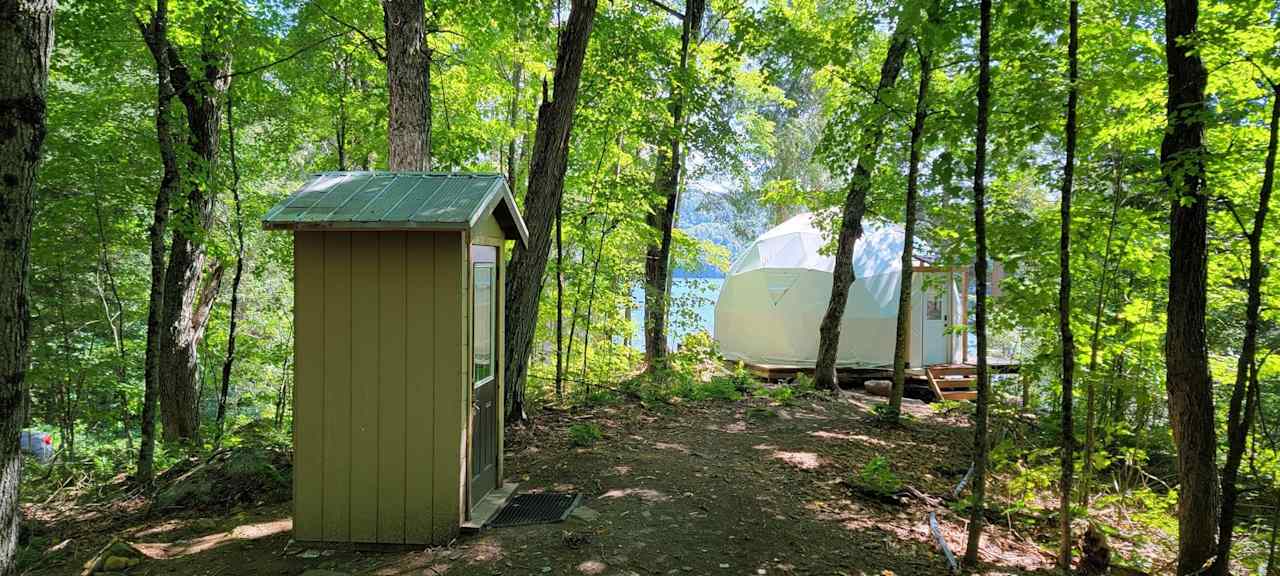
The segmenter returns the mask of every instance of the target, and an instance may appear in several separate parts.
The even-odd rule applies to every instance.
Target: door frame
[[[927,360],[927,351],[928,343],[925,333],[926,311],[928,295],[926,288],[926,277],[932,275],[943,277],[945,284],[943,309],[944,319],[944,364],[951,364],[956,362],[958,338],[948,332],[958,325],[965,325],[964,316],[966,312],[963,289],[956,284],[958,278],[962,285],[967,281],[966,269],[962,267],[935,265],[917,265],[913,267],[912,284],[912,301],[911,322],[918,330],[919,338],[919,348],[915,346],[916,342],[912,339],[909,360],[919,354],[919,369],[932,365]],[[959,305],[957,310],[957,298]],[[967,361],[967,355],[963,361]]]
[[[921,274],[920,291],[921,295],[920,328],[921,350],[921,366],[929,366],[948,362],[949,354],[949,346],[947,340],[947,329],[950,325],[951,315],[950,290],[945,284],[951,276],[945,272],[929,271]],[[936,300],[939,304],[940,320],[929,318],[929,305]],[[941,334],[934,334],[929,331],[930,322],[942,322]],[[942,350],[932,358],[928,355],[940,346]],[[941,362],[934,361],[939,357]]]
[[[493,371],[490,381],[494,388],[496,422],[494,434],[495,450],[495,471],[494,490],[503,486],[503,454],[505,442],[505,391],[503,387],[505,336],[505,270],[504,239],[483,235],[471,235],[466,245],[467,258],[466,265],[467,340],[469,353],[467,361],[466,402],[465,408],[467,412],[464,448],[462,483],[463,521],[470,520],[472,515],[473,501],[479,501],[474,496],[472,461],[476,424],[476,410],[474,362],[475,347],[474,320],[475,295],[473,274],[476,261],[472,255],[472,247],[481,246],[493,248],[495,253],[494,264],[494,291],[495,295],[493,344],[494,348]]]

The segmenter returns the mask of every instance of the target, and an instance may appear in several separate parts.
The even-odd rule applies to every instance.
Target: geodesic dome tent
[[[835,256],[820,253],[826,241],[811,212],[794,217],[758,237],[731,265],[715,306],[714,336],[725,359],[757,366],[810,367],[816,362],[819,326],[830,299]],[[894,349],[904,233],[899,225],[868,219],[854,249],[854,277],[842,322],[837,364],[842,367],[882,367],[892,365]],[[910,364],[914,367],[953,362],[960,354],[959,339],[946,330],[961,307],[953,272],[918,264],[913,278]]]

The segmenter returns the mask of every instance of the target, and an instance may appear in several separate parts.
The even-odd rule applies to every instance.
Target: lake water
[[[713,333],[715,303],[724,280],[719,278],[677,278],[672,281],[672,303],[670,311],[668,335],[669,347],[674,350],[687,334],[702,331]],[[632,346],[638,349],[643,349],[643,308],[637,308],[632,311],[631,317],[633,328]],[[632,294],[635,302],[644,303],[643,287],[637,287]]]

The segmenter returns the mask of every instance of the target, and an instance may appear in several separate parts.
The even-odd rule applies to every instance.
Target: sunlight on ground
[[[489,537],[476,542],[471,547],[471,557],[474,562],[495,562],[503,558],[504,554],[502,546],[495,538]]]
[[[848,441],[857,438],[857,436],[851,434],[838,432],[834,432],[823,430],[810,432],[809,435],[820,438],[827,439]]]
[[[228,532],[221,532],[192,539],[169,543],[153,543],[139,542],[133,544],[147,556],[156,559],[171,559],[208,551],[228,543],[241,540],[255,540],[292,530],[292,518],[286,518],[261,523],[240,525]]]
[[[592,575],[596,575],[604,573],[608,569],[608,565],[602,562],[595,560],[586,560],[577,565],[577,570],[583,574]]]
[[[803,470],[814,470],[820,467],[826,463],[818,454],[811,452],[787,451],[779,450],[777,446],[766,444],[758,444],[751,448],[762,451],[771,451],[770,458],[777,459]]]
[[[655,442],[654,447],[661,450],[675,450],[684,453],[689,453],[689,448],[681,444],[661,442]]]
[[[670,497],[656,490],[644,488],[626,488],[624,489],[614,489],[604,493],[599,497],[613,499],[634,496],[639,498],[643,501],[649,503],[662,502],[669,501]]]
[[[800,452],[774,451],[771,455],[772,458],[781,460],[791,465],[804,470],[814,470],[820,467],[825,462],[816,453],[808,452]]]

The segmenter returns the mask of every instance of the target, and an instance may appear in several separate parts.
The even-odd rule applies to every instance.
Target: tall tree
[[[54,0],[0,0],[0,575],[17,574],[16,558],[20,520],[19,493],[22,465],[18,439],[25,420],[26,378],[30,353],[29,258],[33,211],[33,196],[46,130],[46,92],[49,64],[53,43]]]
[[[988,127],[990,110],[990,42],[992,23],[992,0],[980,0],[980,27],[978,51],[979,73],[977,88],[977,102],[974,174],[973,178],[975,255],[975,310],[977,395],[974,422],[974,470],[970,519],[967,542],[963,562],[966,567],[973,568],[978,560],[982,529],[985,521],[985,499],[988,458],[988,417],[990,397],[987,350],[987,312],[986,308],[988,273],[985,210],[985,185]]]
[[[150,25],[138,25],[158,67],[164,68],[160,98],[177,97],[185,112],[185,153],[178,154],[168,118],[164,119],[166,134],[161,134],[160,119],[156,119],[158,138],[162,141],[161,150],[164,173],[158,194],[168,196],[186,190],[170,214],[171,241],[164,272],[159,334],[158,385],[161,418],[166,440],[195,443],[199,436],[199,413],[198,350],[221,279],[222,265],[206,266],[205,233],[212,221],[216,195],[212,185],[213,171],[217,158],[221,111],[220,99],[230,84],[230,53],[211,25],[206,25],[200,39],[194,72],[183,60],[179,51],[167,34],[167,24],[156,25],[161,11],[158,6]],[[212,13],[204,15],[208,19],[222,18],[221,14]],[[166,214],[173,198],[166,198]]]
[[[507,400],[508,421],[524,420],[524,381],[538,316],[538,305],[551,244],[552,228],[561,203],[568,157],[568,150],[582,69],[597,7],[597,0],[573,0],[570,15],[559,35],[553,89],[549,100],[545,80],[543,84],[543,100],[538,111],[527,189],[523,211],[529,234],[528,247],[516,244],[507,271],[505,319],[506,326],[504,390]]]
[[[925,45],[926,37],[922,33],[917,39],[919,63],[919,80],[913,122],[910,134],[910,145],[906,188],[903,250],[901,258],[901,278],[899,290],[899,305],[897,315],[892,387],[888,404],[889,408],[887,418],[892,422],[898,422],[905,386],[906,366],[908,362],[913,275],[915,230],[917,218],[917,201],[923,136],[928,112],[928,95],[930,79],[932,72],[931,49]],[[940,9],[936,3],[930,14],[930,21],[936,19],[935,12]]]
[[[429,135],[430,126],[429,105],[429,85],[430,61],[427,44],[424,0],[383,0],[388,86],[388,166],[392,171],[411,171],[430,170]]]
[[[157,96],[155,106],[154,121],[163,168],[161,183],[154,202],[151,223],[148,229],[150,272],[150,281],[144,365],[144,395],[141,416],[141,441],[135,479],[144,484],[150,483],[153,477],[156,413],[158,407],[160,371],[162,315],[166,261],[165,238],[170,209],[170,199],[175,194],[178,183],[177,155],[174,147],[170,111],[173,96],[167,50],[168,0],[157,0],[156,7],[147,23],[137,19],[136,23],[153,57],[157,79]]]
[[[691,87],[690,49],[699,38],[705,10],[705,0],[688,0],[682,18],[681,48],[678,71],[672,77],[670,101],[668,107],[672,120],[668,140],[668,147],[658,154],[656,187],[659,198],[647,216],[647,221],[657,234],[659,240],[648,245],[645,263],[645,354],[651,368],[663,363],[667,354],[667,316],[671,250],[675,219],[678,209],[685,153],[683,147],[685,126],[687,119],[686,103]]]
[[[1280,128],[1280,86],[1272,84],[1272,102],[1267,152],[1258,203],[1251,229],[1242,230],[1249,245],[1249,264],[1245,318],[1245,332],[1238,359],[1234,384],[1229,404],[1227,421],[1228,451],[1222,472],[1222,501],[1218,533],[1217,551],[1211,573],[1217,576],[1227,576],[1235,522],[1235,511],[1240,491],[1236,485],[1239,470],[1246,446],[1248,433],[1256,410],[1253,400],[1255,396],[1258,379],[1256,375],[1259,325],[1264,274],[1261,245],[1274,184],[1278,132]]]
[[[884,133],[885,123],[879,118],[871,117],[861,135],[861,147],[841,212],[841,221],[836,248],[830,301],[819,328],[819,342],[815,370],[815,383],[819,388],[834,390],[837,386],[836,364],[841,326],[850,288],[854,281],[853,258],[856,242],[862,235],[862,218],[866,208],[866,202]],[[873,107],[877,110],[884,109],[883,101],[896,83],[910,39],[911,20],[904,14],[899,17],[891,38],[874,95]]]
[[[1073,189],[1077,138],[1078,72],[1078,31],[1079,9],[1078,0],[1069,0],[1068,91],[1065,128],[1065,156],[1060,204],[1059,277],[1058,307],[1062,374],[1061,423],[1060,531],[1059,566],[1065,576],[1072,572],[1071,498],[1074,470],[1075,444],[1073,410],[1075,366],[1075,344],[1071,321],[1071,284],[1072,280],[1070,257]]]
[[[1169,416],[1178,455],[1179,503],[1179,546],[1177,574],[1190,574],[1200,570],[1214,555],[1219,496],[1213,390],[1209,367],[1205,328],[1207,259],[1207,199],[1204,191],[1206,150],[1204,136],[1207,111],[1205,93],[1208,75],[1194,44],[1199,12],[1199,0],[1165,0],[1165,49],[1167,72],[1167,125],[1160,152],[1161,169],[1171,202],[1167,318],[1165,353]]]

